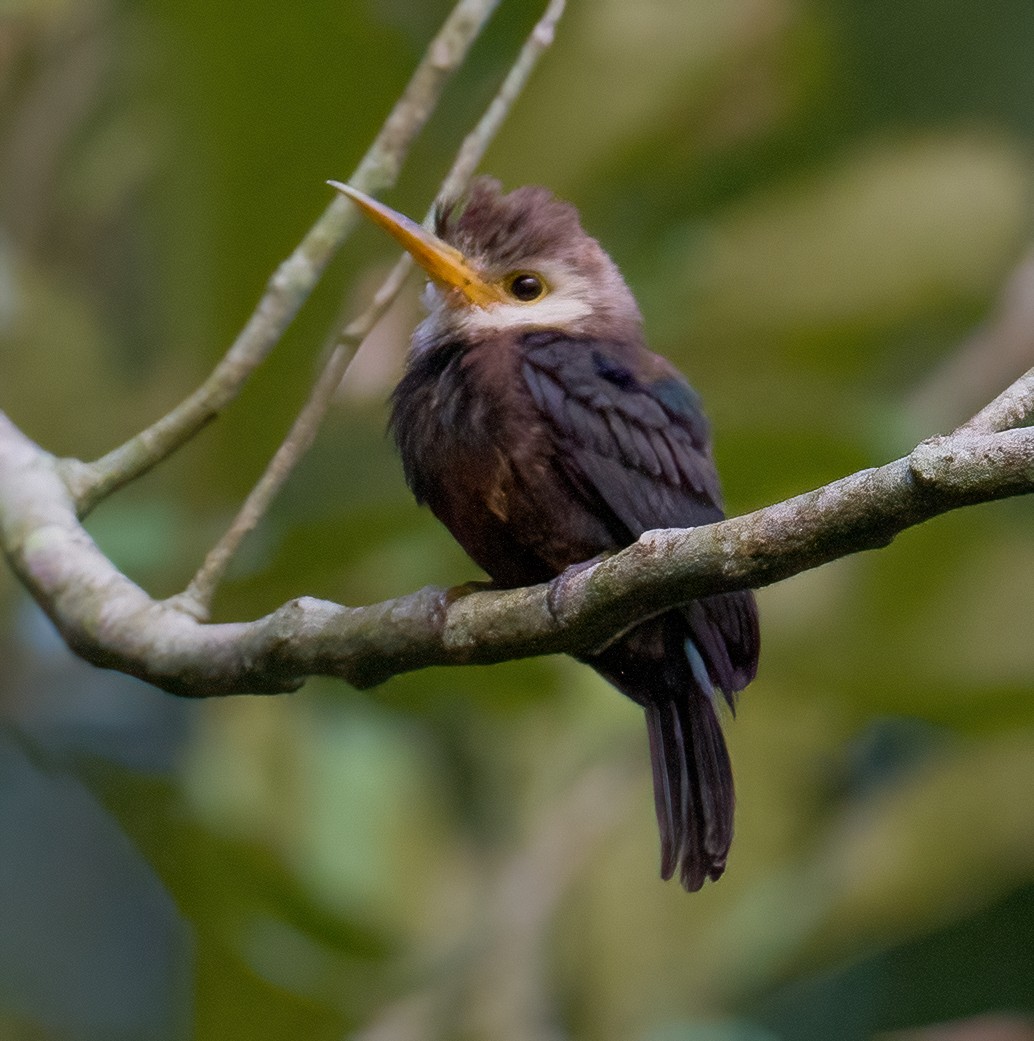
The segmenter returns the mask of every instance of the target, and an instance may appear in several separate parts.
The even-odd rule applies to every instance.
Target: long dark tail
[[[750,680],[756,660],[756,636],[748,665],[737,671],[726,654],[714,670],[714,659],[725,645],[713,640],[701,640],[713,669],[709,669],[694,637],[708,636],[707,626],[688,611],[665,614],[633,629],[618,642],[587,661],[620,690],[644,707],[649,737],[657,818],[661,837],[661,874],[666,880],[678,872],[682,884],[689,892],[699,890],[707,879],[717,880],[723,873],[732,839],[735,798],[731,765],[718,716],[717,702],[723,692],[731,705],[733,692]],[[719,694],[710,674],[716,670],[723,684]],[[746,601],[745,618],[753,620],[753,601]]]
[[[661,876],[669,880],[678,870],[682,885],[689,891],[698,891],[707,879],[717,880],[724,871],[733,834],[734,792],[731,766],[720,724],[710,695],[699,691],[682,689],[673,696],[646,704],[645,708],[653,772],[655,806],[661,839]]]

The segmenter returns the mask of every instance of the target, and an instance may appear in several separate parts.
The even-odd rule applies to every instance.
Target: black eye
[[[517,299],[523,302],[531,302],[543,295],[545,291],[545,285],[540,277],[532,273],[522,272],[510,277],[507,284],[508,291]]]

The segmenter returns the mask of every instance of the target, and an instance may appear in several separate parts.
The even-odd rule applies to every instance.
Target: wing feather
[[[555,459],[576,498],[586,510],[610,512],[603,520],[607,530],[617,533],[614,549],[631,542],[648,529],[672,527],[691,527],[723,519],[720,487],[710,451],[708,426],[695,392],[676,371],[643,350],[641,359],[660,374],[653,381],[640,379],[622,357],[623,348],[616,344],[537,338],[524,352],[523,374],[532,397],[557,444]],[[686,606],[682,612],[713,681],[733,706],[733,695],[753,678],[757,660],[758,626],[753,595],[748,592],[705,597]]]
[[[540,340],[525,352],[523,367],[525,381],[537,407],[552,429],[563,465],[578,469],[578,486],[587,480],[632,540],[650,528],[695,526],[722,518],[719,487],[709,449],[707,427],[693,390],[672,370],[653,382],[640,381],[621,359],[618,345],[557,339],[544,344]]]

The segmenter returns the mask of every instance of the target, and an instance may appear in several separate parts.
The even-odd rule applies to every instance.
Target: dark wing
[[[694,390],[672,369],[651,382],[641,379],[622,357],[618,346],[602,342],[578,342],[557,338],[533,340],[523,355],[523,376],[540,413],[548,422],[557,443],[557,457],[571,483],[597,507],[602,502],[612,516],[611,530],[624,532],[619,544],[626,544],[651,528],[686,527],[712,522],[723,517],[719,485],[710,452],[708,427]],[[643,350],[643,360],[660,361]]]
[[[708,426],[695,391],[669,364],[641,349],[638,357],[629,358],[627,348],[604,342],[573,341],[550,334],[534,334],[525,340],[523,375],[534,402],[551,429],[557,445],[556,461],[585,509],[606,514],[606,525],[615,535],[615,548],[628,544],[645,531],[656,528],[697,526],[723,519],[721,492],[711,453]],[[753,595],[748,592],[705,597],[688,605],[682,612],[712,679],[732,703],[732,694],[752,680],[757,663],[758,627]],[[652,378],[640,377],[637,368],[652,370]]]

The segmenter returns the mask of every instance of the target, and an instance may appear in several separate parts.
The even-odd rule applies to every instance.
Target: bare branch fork
[[[92,506],[178,449],[233,399],[282,334],[353,225],[350,205],[338,197],[274,275],[243,331],[202,387],[152,426],[96,462],[54,458],[0,414],[0,543],[12,567],[76,652],[91,662],[135,675],[176,694],[196,697],[295,690],[310,675],[332,675],[364,688],[402,672],[434,664],[486,663],[552,652],[579,652],[598,646],[641,618],[704,594],[765,585],[846,555],[888,544],[897,533],[948,510],[1034,491],[1034,407],[1034,369],[952,434],[921,443],[908,456],[746,515],[696,529],[646,532],[634,545],[606,560],[570,571],[546,585],[508,591],[427,589],[379,604],[354,608],[302,597],[255,621],[213,624],[205,621],[214,592],[242,537],[254,526],[312,438],[349,357],[403,281],[405,270],[397,267],[367,312],[346,329],[287,438],[223,539],[214,547],[186,592],[157,602],[104,557],[79,522]],[[365,191],[378,191],[396,178],[406,151],[498,0],[459,0],[371,149],[350,180]],[[447,185],[450,192],[468,178],[551,36],[563,9],[563,0],[551,0],[487,112],[460,151]]]

